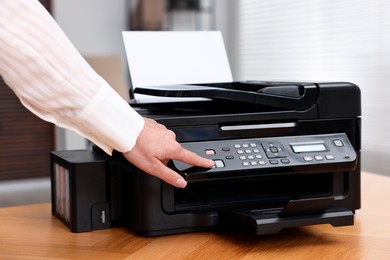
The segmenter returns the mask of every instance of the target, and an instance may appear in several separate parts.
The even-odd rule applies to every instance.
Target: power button
[[[343,145],[343,143],[340,139],[337,139],[333,140],[333,141],[335,145],[335,146],[340,147],[344,146]]]

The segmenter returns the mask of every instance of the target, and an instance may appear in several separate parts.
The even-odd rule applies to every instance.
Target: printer
[[[176,188],[142,171],[126,161],[122,154],[117,152],[110,157],[96,147],[90,150],[53,151],[51,155],[52,175],[52,212],[74,232],[84,232],[124,225],[144,236],[154,236],[195,231],[233,228],[238,227],[259,235],[279,232],[286,228],[326,223],[335,226],[353,225],[355,211],[360,208],[361,99],[359,87],[351,83],[341,82],[234,81],[231,72],[220,32],[123,32],[132,85],[130,105],[141,115],[155,120],[174,132],[179,143],[188,150],[215,161],[214,167],[210,169],[195,167],[173,160],[167,165],[187,179],[187,188]]]
[[[131,105],[143,116],[154,119],[175,133],[178,141],[187,149],[215,161],[215,166],[210,169],[195,167],[173,160],[167,165],[184,177],[189,184],[183,189],[176,188],[155,177],[144,173],[126,161],[119,152],[109,157],[97,148],[89,151],[57,151],[51,153],[52,175],[53,214],[59,218],[74,232],[80,232],[106,228],[116,225],[126,226],[142,235],[153,236],[221,228],[239,227],[246,228],[257,235],[275,233],[285,228],[327,223],[336,226],[353,225],[355,211],[360,208],[360,180],[361,116],[360,91],[357,85],[346,82],[271,82],[254,81],[193,85],[159,86],[152,88],[137,88],[135,92],[147,95],[188,98],[208,96],[207,100],[155,103],[135,103]]]

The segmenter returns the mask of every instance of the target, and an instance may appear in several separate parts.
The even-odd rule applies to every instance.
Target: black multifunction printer
[[[126,161],[119,152],[110,157],[97,148],[89,150],[51,152],[52,174],[52,212],[74,232],[81,232],[107,228],[116,225],[126,226],[142,235],[153,236],[195,231],[237,227],[244,227],[257,234],[275,233],[285,228],[328,223],[334,226],[353,225],[355,210],[360,209],[361,101],[359,88],[354,84],[343,82],[320,83],[296,82],[272,82],[255,81],[194,85],[182,85],[142,88],[136,88],[135,92],[139,94],[168,97],[200,97],[208,99],[176,102],[144,103],[135,102],[131,104],[142,116],[151,118],[171,129],[184,147],[216,162],[212,169],[195,167],[173,160],[168,165],[183,176],[189,182],[185,189],[175,188],[152,176],[144,173]]]

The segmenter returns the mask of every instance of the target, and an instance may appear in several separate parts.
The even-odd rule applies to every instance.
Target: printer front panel
[[[215,168],[205,172],[200,169],[188,168],[184,164],[176,163],[175,169],[180,171],[186,177],[189,183],[186,189],[175,189],[163,184],[162,202],[164,211],[170,214],[179,214],[193,212],[219,212],[220,223],[225,223],[225,216],[230,216],[231,209],[237,209],[252,212],[262,212],[261,219],[266,215],[276,221],[283,221],[287,219],[282,213],[288,208],[288,217],[311,216],[321,223],[330,223],[334,226],[352,224],[354,211],[360,208],[360,151],[355,151],[346,134],[330,134],[328,135],[289,136],[274,138],[243,139],[223,141],[197,142],[192,144],[201,147],[197,150],[193,148],[191,143],[182,143],[185,147],[217,161]],[[317,216],[337,213],[337,217],[333,217],[322,219]],[[235,161],[240,163],[239,167],[233,168],[230,162]],[[315,220],[300,223],[299,225],[314,224]],[[297,208],[305,208],[305,215],[301,212]],[[255,232],[261,234],[267,231],[261,229]],[[293,210],[295,203],[303,202]],[[277,226],[270,229],[277,232]],[[216,143],[222,145],[212,146]],[[319,209],[316,205],[322,205]]]
[[[312,149],[325,159],[317,161],[312,153],[312,161],[307,161],[308,166],[301,168],[284,165],[281,158],[277,158],[279,164],[273,168],[271,164],[261,143],[259,147],[262,156],[267,159],[267,170],[260,170],[258,165],[249,170],[234,169],[228,172],[229,178],[224,171],[220,171],[222,178],[207,178],[203,180],[190,179],[186,189],[178,189],[136,170],[131,171],[132,180],[126,182],[131,188],[131,193],[128,197],[132,202],[123,206],[128,213],[126,217],[128,224],[143,235],[152,236],[217,228],[225,225],[246,224],[239,221],[231,221],[231,210],[239,208],[250,213],[250,227],[262,222],[256,219],[260,213],[263,219],[266,215],[271,222],[287,221],[291,218],[302,217],[302,221],[298,224],[292,222],[269,229],[265,224],[255,233],[277,232],[279,227],[284,227],[325,223],[336,225],[350,225],[353,220],[353,212],[360,207],[360,117],[318,119],[312,114],[315,109],[308,114],[277,112],[273,114],[259,113],[243,116],[234,115],[231,119],[236,119],[236,123],[218,120],[218,117],[195,117],[190,120],[184,120],[177,123],[168,122],[167,127],[176,133],[177,140],[185,146],[189,143],[204,143],[223,142],[228,143],[233,140],[252,139],[275,139],[294,136],[294,140],[285,145],[293,152],[290,143],[302,144],[301,137],[323,135],[342,134],[347,140],[349,150],[355,152],[345,163],[334,164],[332,159],[326,159],[326,153],[321,146],[298,146],[295,154],[303,160],[302,152]],[[249,129],[228,128],[221,127],[234,125],[250,125]],[[251,127],[254,125],[262,125],[258,129]],[[281,215],[285,207],[289,212]],[[295,209],[304,208],[304,213]],[[287,113],[289,118],[281,120]],[[207,147],[202,155],[206,155]],[[322,217],[330,214],[330,218]],[[251,215],[257,213],[256,218]],[[213,151],[207,151],[212,155]]]
[[[340,199],[346,197],[349,190],[349,182],[360,176],[349,176],[349,172],[356,175],[360,172],[360,153],[356,153],[345,134],[330,134],[328,135],[298,136],[271,138],[242,139],[225,141],[183,143],[184,147],[196,153],[215,161],[215,166],[211,169],[205,169],[191,166],[175,160],[171,166],[185,177],[190,184],[183,192],[179,190],[180,196],[175,196],[179,205],[175,205],[175,210],[187,208],[185,201],[189,200],[195,207],[208,207],[218,202],[208,202],[203,196],[220,196],[222,203],[231,201],[247,203],[246,199],[258,203],[253,197],[275,198],[279,196],[284,198],[309,197],[312,189],[321,196],[336,196]],[[255,196],[250,188],[252,185],[259,188]],[[200,201],[192,201],[190,194],[194,193]],[[275,193],[266,192],[265,187],[272,187]],[[203,190],[202,192],[191,192],[191,188]],[[221,187],[227,190],[229,194],[221,192]],[[336,189],[337,194],[334,194],[334,186]],[[213,201],[219,199],[209,198]],[[231,184],[232,188],[226,188]],[[276,190],[283,186],[282,190]],[[203,206],[201,201],[206,202]]]

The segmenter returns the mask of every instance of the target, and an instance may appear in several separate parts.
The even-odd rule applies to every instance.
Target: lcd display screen
[[[309,144],[291,144],[291,146],[294,152],[297,153],[314,152],[326,151],[327,150],[324,144],[322,143],[314,143]]]

